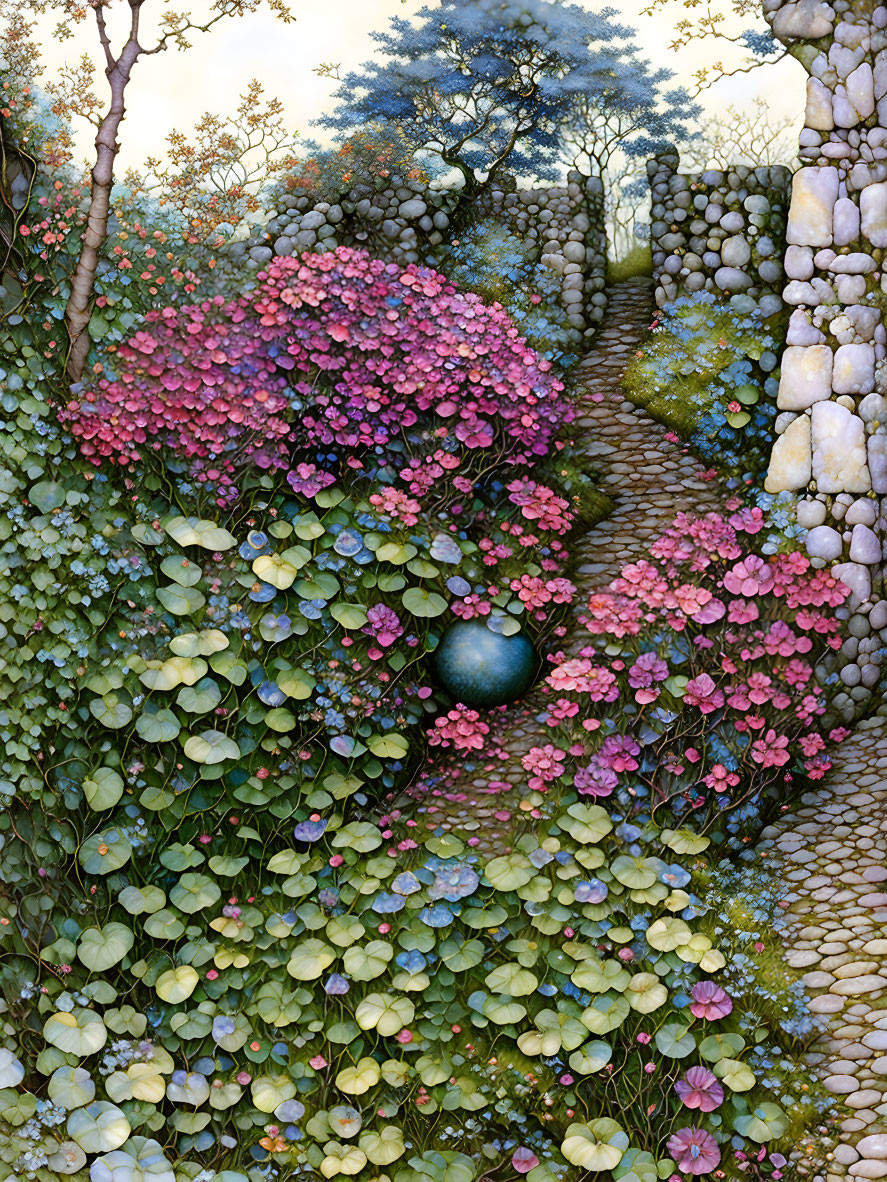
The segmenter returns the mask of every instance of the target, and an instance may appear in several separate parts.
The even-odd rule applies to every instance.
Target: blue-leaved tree
[[[386,31],[373,34],[384,56],[341,78],[334,111],[319,121],[345,138],[356,128],[382,121],[390,124],[421,153],[435,157],[462,176],[467,195],[491,183],[502,170],[543,179],[555,179],[564,169],[565,129],[596,107],[641,113],[640,125],[623,139],[624,144],[636,139],[641,152],[663,135],[662,117],[679,120],[680,103],[662,88],[668,74],[651,71],[631,42],[632,29],[613,19],[612,9],[592,12],[575,4],[544,0],[444,0],[439,6],[422,8],[412,20],[394,17]],[[680,132],[670,125],[665,134],[672,138]]]

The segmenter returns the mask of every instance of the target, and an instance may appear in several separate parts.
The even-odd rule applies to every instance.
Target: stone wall
[[[447,272],[447,259],[455,234],[463,234],[480,221],[489,219],[514,232],[524,243],[535,243],[539,260],[559,279],[559,297],[568,325],[591,338],[605,309],[606,249],[602,185],[597,179],[570,172],[565,185],[519,190],[511,178],[498,178],[496,187],[483,191],[467,211],[457,191],[393,177],[383,184],[359,187],[332,203],[307,195],[283,195],[265,226],[265,234],[228,247],[229,256],[241,266],[256,270],[276,256],[288,256],[306,251],[323,253],[341,245],[361,247],[380,257],[400,263],[422,263]]]
[[[791,172],[784,166],[754,168],[738,165],[728,171],[709,169],[697,175],[679,174],[679,154],[672,148],[661,152],[646,164],[651,190],[651,242],[656,301],[660,307],[682,295],[704,290],[726,296],[741,293],[757,302],[766,317],[782,308],[781,292],[784,282],[783,257]]]
[[[789,489],[798,493],[798,520],[805,527],[807,552],[852,587],[850,630],[839,673],[845,688],[836,705],[847,714],[865,702],[880,679],[880,666],[887,634],[887,602],[883,597],[883,564],[887,501],[887,350],[884,313],[887,302],[887,272],[882,272],[887,244],[887,8],[873,0],[762,0],[771,29],[808,71],[805,127],[801,134],[801,167],[794,177],[787,229],[785,302],[793,308],[781,370],[776,431],[766,488],[773,493]]]

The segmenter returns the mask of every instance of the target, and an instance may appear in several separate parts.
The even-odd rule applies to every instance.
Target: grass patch
[[[652,255],[650,243],[637,243],[625,257],[615,261],[608,261],[607,274],[607,280],[608,284],[618,283],[632,278],[652,276]]]
[[[628,366],[623,380],[628,398],[690,443],[701,458],[727,472],[744,476],[764,472],[768,464],[778,378],[778,359],[783,341],[782,324],[772,319],[764,321],[755,310],[745,311],[704,292],[680,298],[661,310],[657,326]]]

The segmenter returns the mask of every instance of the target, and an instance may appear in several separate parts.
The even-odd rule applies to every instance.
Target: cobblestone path
[[[800,1158],[799,1171],[825,1181],[887,1178],[887,705],[878,714],[859,724],[835,755],[833,768],[820,788],[804,796],[796,810],[765,831],[758,849],[774,856],[790,888],[781,901],[786,910],[786,963],[798,971],[812,996],[810,1010],[820,1016],[825,1028],[808,1059],[827,1091],[833,1095],[837,1125],[831,1144],[810,1146],[809,1163]]]
[[[581,413],[574,426],[590,468],[599,474],[599,487],[614,501],[613,513],[572,544],[576,564],[572,576],[579,589],[576,610],[581,612],[591,591],[607,585],[626,563],[636,560],[680,511],[705,512],[719,507],[718,484],[700,479],[701,463],[678,443],[666,440],[667,429],[625,398],[620,384],[627,364],[647,334],[654,314],[651,281],[637,278],[610,287],[606,326],[599,335],[595,347],[570,375],[580,397]],[[528,807],[526,777],[519,758],[531,747],[546,741],[547,728],[536,719],[543,701],[531,694],[518,705],[503,709],[491,731],[493,757],[463,764],[457,780],[437,786],[415,809],[416,820],[429,829],[451,830],[468,839],[484,855],[507,852],[516,808]],[[566,652],[588,642],[588,633],[571,626],[561,645]]]

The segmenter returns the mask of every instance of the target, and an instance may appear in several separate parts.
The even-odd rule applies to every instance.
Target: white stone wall
[[[266,225],[266,234],[228,248],[228,254],[239,266],[256,271],[274,257],[308,252],[323,253],[340,245],[361,247],[400,264],[419,263],[446,270],[446,258],[453,235],[479,220],[491,218],[537,248],[537,256],[558,277],[565,322],[591,339],[603,315],[606,303],[606,239],[604,227],[603,190],[600,180],[570,173],[565,184],[532,189],[518,189],[512,178],[500,177],[495,186],[482,192],[470,210],[461,209],[456,191],[431,188],[422,182],[393,177],[383,187],[354,189],[332,204],[308,195],[283,195]]]
[[[887,331],[883,320],[887,301],[887,270],[883,269],[887,242],[887,7],[870,0],[763,0],[765,14],[775,35],[808,70],[807,103],[800,153],[802,166],[794,176],[786,235],[784,300],[792,309],[778,395],[777,433],[765,488],[773,493],[789,489],[798,493],[798,520],[805,527],[807,552],[818,563],[829,566],[852,590],[850,632],[839,673],[845,689],[836,704],[847,716],[868,698],[879,681],[882,651],[887,637],[887,602],[883,598],[883,564],[887,501]]]
[[[740,164],[728,170],[709,169],[697,175],[680,174],[678,152],[672,148],[664,150],[646,164],[651,190],[651,242],[656,303],[660,307],[680,296],[704,290],[723,297],[740,295],[758,305],[764,316],[773,315],[782,308],[781,294],[784,283],[785,220],[791,179],[790,169],[780,166],[752,168]]]

